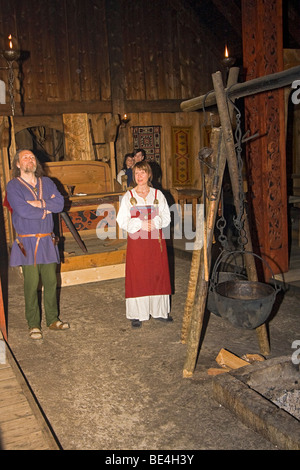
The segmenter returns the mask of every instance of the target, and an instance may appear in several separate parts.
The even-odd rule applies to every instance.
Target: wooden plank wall
[[[162,129],[162,161],[163,183],[168,189],[171,185],[171,126],[193,126],[194,145],[193,151],[196,156],[201,146],[201,113],[181,113],[180,101],[201,95],[212,89],[211,74],[220,68],[223,54],[209,38],[209,34],[196,18],[187,2],[180,0],[155,0],[148,2],[141,0],[130,2],[123,0],[34,0],[0,0],[0,49],[5,49],[5,40],[10,33],[17,37],[22,51],[22,81],[21,94],[16,91],[16,132],[25,126],[45,126],[46,140],[43,144],[51,159],[56,160],[63,158],[63,151],[58,149],[63,127],[62,114],[86,113],[91,121],[95,144],[90,152],[91,159],[98,158],[107,161],[111,152],[111,144],[103,139],[105,126],[109,119],[124,111],[130,115],[130,121],[126,128],[120,127],[118,137],[115,145],[117,158],[116,171],[120,170],[125,152],[132,151],[132,138],[131,125],[160,125]],[[124,74],[117,82],[111,73],[116,70],[113,62],[117,58],[121,60]],[[118,90],[113,88],[113,83],[121,85],[125,102],[114,98]],[[122,10],[116,22],[107,22],[116,8]],[[195,162],[195,187],[199,187],[200,178],[197,159]],[[0,104],[0,115],[10,114],[10,106]],[[15,68],[16,90],[20,88],[19,72]],[[18,143],[26,144],[28,136],[22,134]],[[7,77],[4,71],[0,78],[7,82]],[[20,106],[21,98],[24,102],[23,114]],[[120,40],[110,42],[112,35]],[[108,24],[114,27],[114,31],[108,30]]]
[[[193,131],[193,160],[195,180],[193,187],[201,189],[201,176],[199,162],[197,158],[199,150],[203,147],[202,113],[138,113],[136,114],[130,114],[130,122],[126,127],[122,127],[119,132],[120,136],[116,144],[118,160],[118,167],[121,168],[123,158],[126,152],[132,152],[133,148],[132,126],[150,126],[154,125],[161,126],[161,156],[162,186],[166,189],[172,188],[172,161],[171,128],[176,126],[183,127],[192,127]]]
[[[193,133],[194,176],[195,175],[194,187],[201,188],[201,182],[199,164],[197,158],[199,150],[206,144],[203,137],[203,131],[202,127],[203,117],[203,113],[199,112],[189,113],[156,113],[147,112],[143,113],[129,113],[130,122],[125,126],[120,125],[117,138],[115,145],[116,149],[116,173],[121,169],[125,154],[133,151],[133,143],[132,126],[161,126],[161,164],[162,168],[163,184],[166,189],[172,188],[172,178],[171,129],[173,126],[192,127]],[[92,135],[88,135],[88,140],[93,140],[88,159],[109,162],[110,151],[109,144],[106,140],[105,133],[105,129],[107,124],[112,117],[110,113],[104,113],[102,114],[92,114],[86,115],[92,130]],[[47,119],[40,122],[46,126],[45,131],[45,139],[42,146],[48,154],[52,161],[56,161],[60,160],[61,156],[65,155],[64,159],[70,160],[67,154],[67,147],[65,142],[65,153],[63,144],[59,152],[53,152],[58,142],[52,142],[57,131],[62,139],[62,134],[57,130],[58,126],[56,120]],[[27,118],[15,117],[14,119],[18,132],[16,135],[16,140],[19,148],[26,147],[28,142],[29,137],[24,128],[27,122],[29,126],[35,123],[32,117]],[[28,147],[32,148],[30,142]]]
[[[4,40],[10,34],[17,36],[24,55],[23,68],[25,96],[26,102],[44,102],[59,101],[63,102],[110,99],[110,85],[108,57],[104,8],[103,2],[86,2],[70,0],[47,0],[42,2],[38,0],[23,1],[15,0],[8,1],[0,0],[0,28],[3,34],[1,48],[4,48]]]
[[[116,32],[124,62],[124,81],[127,100],[181,100],[200,95],[212,88],[211,74],[219,68],[223,52],[215,50],[215,45],[208,41],[196,20],[184,2],[176,0],[146,2],[142,0],[131,2],[120,0],[105,1],[59,0],[9,0],[0,0],[0,49],[4,49],[6,37],[10,34],[17,36],[22,52],[22,73],[23,79],[22,90],[25,107],[25,114],[44,114],[87,112],[93,113],[102,106],[101,112],[110,112],[112,95],[110,74],[111,70],[106,15],[106,8],[121,7],[121,27]],[[17,104],[22,99],[17,93],[15,97]],[[6,73],[3,73],[3,80],[7,81]],[[15,74],[18,81],[18,72],[16,68]],[[18,106],[15,113],[20,113]]]
[[[197,96],[204,91],[208,91],[212,88],[211,73],[215,72],[220,66],[220,57],[224,51],[214,51],[214,45],[203,39],[201,33],[201,27],[196,21],[187,8],[179,10],[180,2],[166,1],[138,2],[125,2],[123,6],[124,18],[122,35],[124,42],[128,46],[124,48],[124,60],[126,95],[128,100],[150,100],[183,99]]]

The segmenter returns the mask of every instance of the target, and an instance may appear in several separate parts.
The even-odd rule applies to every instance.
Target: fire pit
[[[261,434],[280,449],[287,450],[300,450],[300,400],[300,375],[299,366],[292,363],[291,356],[272,359],[246,366],[215,377],[213,381],[213,390],[214,398],[221,404],[234,412],[243,423]]]

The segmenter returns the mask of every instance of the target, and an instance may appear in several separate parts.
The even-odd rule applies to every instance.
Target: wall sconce
[[[123,127],[127,127],[125,126],[129,123],[130,119],[126,113],[125,114],[124,113],[120,119],[121,121],[121,126]]]
[[[13,63],[18,60],[20,56],[20,52],[16,38],[9,34],[7,44],[5,50],[1,51],[0,54],[7,62],[7,67],[0,67],[1,69],[8,70],[8,92],[9,92],[12,115],[14,115],[15,110],[14,91],[14,78]]]

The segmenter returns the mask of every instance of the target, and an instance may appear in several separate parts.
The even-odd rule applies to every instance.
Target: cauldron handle
[[[276,295],[280,290],[281,290],[277,283],[272,269],[268,262],[265,260],[260,256],[253,252],[240,250],[241,251],[227,251],[227,252],[223,250],[218,257],[216,261],[213,269],[211,278],[210,283],[210,290],[212,291],[215,289],[216,285],[215,278],[217,269],[220,263],[225,260],[231,255],[236,256],[234,255],[241,254],[243,255],[246,254],[252,255],[258,258],[266,264],[272,275],[272,277],[274,281],[275,286],[274,286]]]

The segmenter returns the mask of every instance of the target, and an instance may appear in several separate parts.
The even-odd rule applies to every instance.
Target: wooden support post
[[[188,338],[187,353],[183,371],[183,377],[187,378],[192,376],[195,368],[197,357],[206,304],[208,291],[208,281],[205,280],[204,265],[202,261],[204,258],[202,249],[201,252],[198,280],[196,290],[196,299],[194,307],[192,311]],[[213,236],[213,231],[215,224],[223,178],[226,162],[226,157],[224,139],[222,138],[220,150],[218,166],[214,177],[214,181],[210,197],[206,223],[207,235],[207,247],[203,247],[203,249],[207,249],[207,253],[210,255],[212,246]],[[211,256],[208,256],[207,262],[209,271],[211,266]]]
[[[225,144],[227,156],[227,160],[235,207],[238,215],[240,211],[240,197],[241,197],[239,185],[239,172],[238,163],[236,157],[235,145],[226,97],[223,86],[221,72],[217,72],[212,75],[216,97],[221,126],[224,134]],[[247,266],[249,279],[257,281],[257,277],[255,263],[253,257],[249,256],[249,260],[247,260]],[[244,250],[252,252],[252,246],[247,217],[244,212],[243,217],[244,230],[247,238],[247,243]]]
[[[232,108],[228,106],[222,83],[222,79],[220,71],[213,75],[213,79],[223,135],[221,145],[217,170],[214,177],[214,181],[211,192],[206,223],[207,237],[207,247],[202,248],[207,249],[207,253],[211,254],[213,235],[225,167],[227,161],[229,169],[236,209],[238,214],[239,206],[239,198],[238,169],[236,159],[235,146],[233,137],[229,111],[232,112]],[[190,318],[187,353],[183,371],[183,377],[187,378],[192,376],[195,368],[197,358],[202,327],[208,292],[208,282],[205,278],[203,259],[204,260],[203,250],[196,254],[196,261],[199,262],[199,271],[196,288],[196,300]],[[264,325],[256,329],[258,336],[261,352],[265,355],[269,354],[269,343],[267,335],[266,326]],[[257,276],[254,258],[249,256],[247,260],[247,268],[249,279],[253,280],[257,280]],[[248,242],[245,248],[250,251],[252,247],[247,217],[244,213],[244,228],[246,232]],[[209,271],[211,266],[211,255],[207,259]],[[189,309],[191,309],[191,299],[189,299]]]
[[[227,159],[231,182],[235,206],[238,215],[240,204],[240,199],[238,175],[238,167],[236,158],[235,145],[233,136],[231,123],[228,111],[227,102],[222,82],[221,72],[216,72],[212,77],[215,91],[219,115],[222,128],[224,134],[224,138],[226,149]],[[262,325],[257,330],[260,349],[262,354],[267,355],[270,353],[270,349],[266,327],[266,325]],[[249,280],[253,281],[257,281],[257,275],[254,257],[250,255],[246,257],[246,267]],[[247,239],[247,243],[245,246],[245,250],[251,252],[253,251],[247,214],[244,212],[243,218],[244,228]]]
[[[184,345],[186,343],[190,326],[192,312],[194,307],[195,298],[197,285],[198,281],[200,262],[204,262],[204,244],[200,249],[195,248],[193,252],[191,264],[189,281],[184,314],[182,324],[181,337],[181,341]],[[221,128],[214,128],[212,129],[210,145],[213,150],[212,160],[216,160],[217,156],[218,146],[221,132]],[[210,197],[211,190],[207,187],[207,193]],[[200,225],[198,222],[196,225],[196,230],[199,230]],[[207,227],[206,229],[206,246],[207,244]],[[210,182],[213,178],[213,174],[211,174]]]
[[[191,315],[194,304],[201,257],[206,258],[202,252],[203,249],[195,249],[193,252],[191,265],[189,282],[183,319],[181,335],[181,343],[186,343],[188,333],[190,325]],[[211,161],[212,165],[216,166],[216,162],[218,154],[218,150],[221,128],[212,128],[210,145],[213,150]],[[232,67],[229,71],[227,85],[227,87],[230,87],[237,82],[239,74],[239,67]],[[212,187],[213,171],[210,171],[206,186],[208,197],[210,196]],[[230,102],[229,107],[229,112],[232,119],[233,113],[233,106]],[[207,245],[207,227],[205,228],[206,236],[206,247]],[[208,252],[208,247],[206,253]]]

